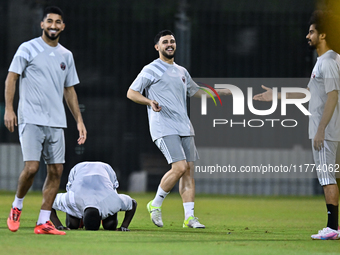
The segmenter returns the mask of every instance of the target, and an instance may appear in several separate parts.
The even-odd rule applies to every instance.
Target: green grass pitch
[[[7,229],[6,221],[14,194],[9,192],[0,192],[0,254],[82,254],[187,254],[320,254],[340,254],[340,241],[312,241],[309,236],[326,225],[326,210],[323,197],[254,197],[199,195],[196,198],[195,213],[202,223],[206,225],[206,229],[182,229],[183,209],[179,194],[169,194],[162,206],[164,227],[158,228],[152,224],[146,209],[147,202],[152,199],[153,194],[129,194],[138,201],[137,212],[130,226],[131,232],[121,232],[100,230],[94,232],[82,230],[68,231],[66,236],[35,235],[33,231],[38,215],[42,197],[40,193],[31,192],[25,197],[20,229],[14,234]],[[59,216],[64,223],[65,214],[59,211]],[[120,213],[119,220],[122,221],[123,213]]]

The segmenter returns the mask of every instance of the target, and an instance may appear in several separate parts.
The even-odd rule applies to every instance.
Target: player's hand
[[[313,145],[314,149],[318,151],[322,149],[324,146],[324,142],[325,132],[321,130],[320,132],[319,128],[313,140]]]
[[[273,93],[272,94],[272,89],[267,87],[263,85],[261,87],[266,90],[266,91],[260,94],[255,95],[253,98],[253,100],[264,101],[272,101],[272,97]]]
[[[85,126],[83,122],[77,124],[77,128],[79,132],[79,137],[77,141],[79,145],[80,145],[84,144],[87,138],[87,132]]]
[[[131,230],[129,230],[129,229],[121,226],[121,227],[115,230],[120,231],[126,232]]]
[[[157,112],[161,111],[162,107],[160,107],[157,101],[153,100],[150,102],[150,106],[152,107],[153,111]]]
[[[62,226],[55,227],[59,230],[70,230],[70,228],[66,227],[65,227],[61,225]]]
[[[17,117],[14,111],[13,110],[11,111],[6,110],[5,113],[4,117],[4,121],[5,125],[10,132],[14,132],[14,127],[17,126]]]

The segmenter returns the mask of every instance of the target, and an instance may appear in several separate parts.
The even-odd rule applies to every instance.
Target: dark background
[[[175,32],[178,50],[175,61],[188,69],[192,77],[220,77],[243,78],[251,77],[288,78],[309,77],[315,61],[315,54],[308,49],[305,37],[308,32],[308,23],[310,15],[315,8],[315,1],[307,0],[258,0],[209,0],[168,1],[142,0],[99,0],[95,1],[65,0],[54,1],[50,0],[0,0],[0,78],[1,82],[0,97],[0,115],[4,113],[4,83],[11,60],[20,43],[41,35],[40,23],[43,8],[50,5],[57,5],[64,11],[66,28],[61,36],[60,43],[73,52],[80,81],[76,88],[89,138],[84,146],[77,146],[78,133],[72,116],[67,109],[68,127],[65,132],[66,138],[66,164],[61,186],[64,188],[69,170],[78,162],[88,160],[104,161],[110,164],[116,170],[122,189],[126,189],[129,174],[142,168],[146,159],[163,157],[151,140],[145,107],[129,101],[125,96],[129,86],[144,66],[159,56],[153,47],[153,38],[160,30],[170,29]],[[18,143],[17,130],[12,134],[5,129],[2,116],[0,122],[0,143]],[[263,148],[282,147],[275,139],[270,139],[266,142],[256,143],[256,137],[247,134],[247,143]],[[239,135],[234,135],[226,146],[234,147],[242,137],[242,129]],[[296,143],[294,136],[286,136],[284,146],[291,147]],[[307,149],[310,145],[308,138],[300,144]],[[254,87],[254,93],[259,93],[262,89]],[[266,136],[266,129],[261,132]],[[303,126],[309,119],[305,118]]]

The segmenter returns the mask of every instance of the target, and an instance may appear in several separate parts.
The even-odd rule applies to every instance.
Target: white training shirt
[[[176,64],[169,64],[159,59],[157,59],[144,67],[130,87],[130,89],[140,92],[142,94],[145,90],[145,96],[152,100],[156,100],[162,108],[160,112],[156,112],[152,110],[151,106],[147,106],[150,131],[153,142],[160,137],[171,135],[190,136],[194,136],[194,131],[187,113],[187,96],[192,96],[199,90],[199,86],[193,82],[189,73],[185,68]]]
[[[39,37],[26,42],[22,43],[14,56],[8,71],[16,73],[20,75],[19,84],[19,96],[18,119],[18,124],[24,124],[28,123],[37,125],[66,128],[66,117],[63,102],[63,97],[64,87],[68,87],[73,86],[79,83],[72,53],[61,45],[59,43],[56,47],[52,47],[45,43],[41,37]]]
[[[127,211],[132,209],[132,200],[129,196],[117,193],[116,189],[119,185],[115,172],[110,165],[100,162],[81,162],[71,169],[68,179],[68,182],[66,187],[67,193],[58,193],[52,207],[56,210],[62,211],[78,218],[82,218],[85,209],[89,207],[93,207],[98,209],[102,219],[104,219],[120,211]]]
[[[309,138],[314,140],[322,116],[327,98],[327,93],[337,90],[339,94],[340,86],[340,57],[337,53],[332,50],[329,50],[318,58],[312,72],[311,78],[309,82],[308,87],[311,93],[311,98],[309,102],[309,110],[311,114],[309,117]],[[338,102],[336,106],[332,117],[325,130],[325,139],[332,141],[340,141],[340,95],[338,95]]]

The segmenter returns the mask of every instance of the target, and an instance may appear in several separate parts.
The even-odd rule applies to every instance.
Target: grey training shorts
[[[64,130],[61,128],[50,127],[46,126],[42,126],[31,124],[19,124],[19,137],[21,145],[23,156],[24,161],[40,161],[41,155],[42,155],[44,159],[46,164],[61,164],[65,162],[65,147]]]
[[[168,135],[170,136],[165,136],[155,140],[155,143],[161,151],[165,157],[168,163],[169,164],[183,160],[185,160],[188,162],[193,162],[199,159],[199,156],[195,144],[193,136],[186,136],[172,135]]]
[[[337,184],[335,175],[337,171],[338,173],[339,171],[339,166],[336,162],[336,157],[338,145],[338,142],[326,140],[324,140],[324,147],[319,151],[315,150],[313,146],[313,140],[311,140],[312,144],[313,156],[315,164],[315,169],[320,185],[323,186],[333,184]]]

